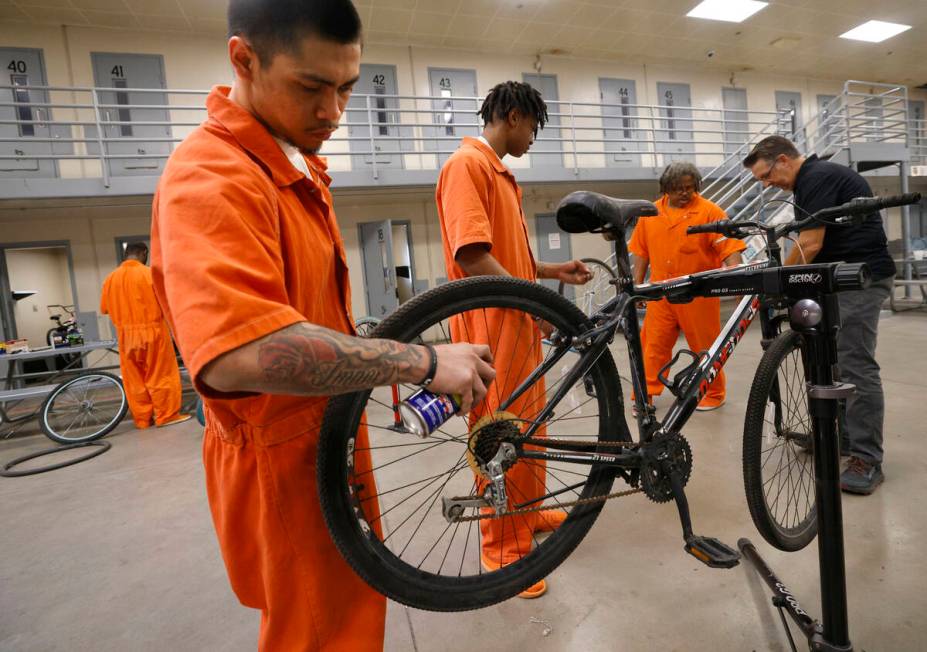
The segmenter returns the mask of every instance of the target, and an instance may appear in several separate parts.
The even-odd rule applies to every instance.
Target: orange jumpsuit
[[[208,119],[175,150],[162,175],[153,206],[152,256],[155,287],[207,412],[203,451],[207,494],[221,550],[233,590],[242,604],[262,611],[258,649],[269,651],[325,650],[359,652],[383,649],[386,601],[353,573],[331,540],[322,515],[316,485],[316,448],[327,398],[218,392],[201,382],[203,367],[223,354],[283,328],[304,321],[353,334],[347,263],[322,158],[307,156],[311,178],[298,171],[265,128],[241,106],[228,99],[228,87],[216,87],[207,98]],[[367,448],[366,432],[360,432],[357,448]],[[370,462],[355,458],[361,469]]]
[[[746,248],[742,241],[717,234],[686,235],[687,227],[720,220],[726,217],[722,209],[696,193],[688,205],[682,208],[670,207],[666,195],[656,202],[660,215],[640,219],[629,243],[630,252],[649,260],[652,281],[656,282],[679,276],[721,267],[723,259]],[[672,358],[672,351],[681,328],[691,350],[697,353],[708,349],[720,332],[720,298],[697,298],[686,304],[671,304],[665,300],[649,302],[641,334],[648,391],[651,396],[659,395],[664,387],[657,378],[658,371]],[[722,370],[709,388],[706,399],[719,402],[725,398],[725,377]]]
[[[486,245],[495,259],[514,277],[535,281],[538,269],[531,251],[521,201],[523,195],[512,174],[488,145],[469,136],[442,167],[437,186],[436,200],[441,225],[444,255],[448,278],[454,280],[467,277],[454,258],[463,246],[479,243]],[[525,313],[493,308],[482,313],[464,315],[453,319],[451,326],[452,340],[490,345],[497,375],[483,405],[471,413],[471,424],[487,413],[493,412],[542,360],[540,329]],[[540,525],[536,513],[523,518],[481,521],[483,555],[495,563],[511,563],[531,551],[534,530]],[[520,464],[514,466],[505,476],[510,506],[545,494],[545,474],[544,464]],[[544,384],[542,379],[506,410],[524,419],[532,419],[545,405]],[[539,429],[537,436],[544,436],[544,429]]]
[[[103,286],[100,307],[101,314],[109,314],[117,330],[121,372],[127,399],[136,427],[142,429],[149,427],[154,416],[157,426],[178,418],[181,405],[181,379],[171,336],[153,290],[151,270],[139,261],[130,259],[125,261],[107,277]]]

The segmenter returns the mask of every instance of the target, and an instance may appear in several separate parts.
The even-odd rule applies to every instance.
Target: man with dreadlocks
[[[548,278],[572,284],[586,283],[592,275],[581,261],[552,264],[535,261],[530,246],[522,204],[522,193],[511,171],[501,161],[506,154],[519,158],[528,151],[538,131],[547,122],[547,107],[539,92],[527,84],[511,81],[499,84],[489,92],[479,112],[485,126],[479,138],[464,138],[458,150],[450,157],[441,170],[436,191],[436,200],[441,226],[447,275],[451,280],[483,275],[503,275],[529,280]],[[509,396],[541,361],[541,329],[547,326],[515,311],[488,311],[454,318],[451,324],[452,340],[491,345],[496,371],[495,390],[471,412],[471,425],[487,415],[493,415],[504,397]],[[536,532],[554,530],[566,517],[562,510],[481,520],[481,561],[486,570],[496,570],[529,554]],[[544,464],[517,463],[505,474],[510,505],[527,502],[546,494]],[[540,381],[505,409],[507,413],[530,421],[544,405],[544,384]],[[519,594],[525,598],[539,597],[547,591],[544,579]],[[535,436],[544,436],[543,428]]]
[[[740,264],[744,242],[717,234],[686,235],[687,227],[724,219],[726,214],[720,207],[700,196],[701,174],[692,163],[677,161],[667,166],[660,179],[660,190],[663,195],[656,203],[659,215],[641,219],[634,230],[629,246],[632,256],[635,284],[641,284],[649,266],[651,270],[651,281],[655,282],[720,267]],[[672,350],[681,328],[691,350],[697,353],[708,349],[720,332],[720,298],[697,298],[687,304],[671,304],[665,300],[649,302],[641,334],[648,393],[652,397],[660,394],[663,388],[657,377],[658,372],[671,358]],[[725,375],[721,371],[698,406],[697,410],[712,410],[721,406],[725,399]]]

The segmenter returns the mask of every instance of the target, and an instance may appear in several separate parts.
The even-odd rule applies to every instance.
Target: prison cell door
[[[637,118],[639,111],[637,107],[636,85],[634,80],[607,78],[599,78],[600,101],[602,105],[602,117],[605,141],[606,164],[610,166],[629,167],[639,167],[641,163],[641,156],[638,152],[643,151],[643,142],[642,133],[637,130],[639,126]],[[582,144],[577,147],[582,150]]]
[[[355,86],[347,107],[347,116],[350,151],[359,153],[352,156],[352,169],[357,170],[372,169],[375,160],[377,169],[386,168],[401,169],[403,164],[399,122],[399,100],[394,96],[398,94],[397,88],[396,67],[391,65],[361,64],[360,76]]]
[[[52,138],[52,131],[48,123],[50,112],[48,107],[38,105],[49,103],[48,91],[25,87],[32,86],[46,86],[46,80],[42,50],[27,48],[0,48],[0,65],[2,72],[0,80],[0,137],[0,178],[47,178],[57,176],[57,165],[53,159],[28,158],[31,156],[51,156],[53,152],[52,141],[42,139]]]
[[[172,149],[169,111],[158,107],[168,105],[167,94],[134,89],[166,89],[162,59],[161,55],[102,53],[91,53],[96,88],[115,90],[102,90],[98,92],[99,109],[105,138],[104,151],[113,157],[107,163],[110,174],[114,176],[159,175]],[[96,154],[99,150],[97,143],[88,143],[88,149]],[[89,128],[94,135],[96,130]]]
[[[657,109],[661,119],[657,121],[655,132],[655,143],[656,151],[663,153],[663,165],[675,160],[684,160],[691,161],[694,153],[694,133],[693,114],[691,110],[691,94],[689,84],[657,82],[658,104],[663,108]]]
[[[477,98],[476,70],[440,68],[429,68],[430,94],[436,99],[432,99],[433,121],[437,126],[428,130],[433,134],[433,139],[425,142],[429,150],[438,152],[439,166],[443,163],[457,147],[461,138],[465,136],[477,137],[481,132],[481,124],[477,115],[479,104]]]

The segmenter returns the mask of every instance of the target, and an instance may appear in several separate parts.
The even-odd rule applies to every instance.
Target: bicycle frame
[[[551,415],[566,393],[584,377],[607,348],[620,326],[628,345],[641,445],[679,432],[756,317],[761,316],[764,342],[775,336],[779,319],[771,317],[774,308],[787,305],[792,328],[802,333],[807,351],[803,361],[809,385],[809,408],[812,420],[816,501],[819,524],[819,558],[822,583],[823,625],[812,619],[760,558],[747,539],[739,542],[741,550],[757,566],[775,592],[774,604],[787,612],[796,622],[815,649],[845,652],[852,649],[849,643],[839,481],[839,454],[836,433],[837,399],[850,393],[853,387],[834,383],[833,368],[836,361],[836,334],[839,324],[837,263],[782,267],[778,249],[770,247],[770,261],[695,274],[644,286],[633,286],[624,239],[618,238],[615,245],[620,272],[616,283],[622,292],[593,317],[594,327],[580,335],[551,337],[557,349],[518,387],[502,409],[514,402],[532,384],[547,372],[572,348],[580,351],[580,359],[564,377],[561,386],[525,433],[529,438]],[[672,302],[689,302],[695,297],[744,295],[715,342],[682,381],[675,400],[660,424],[655,418],[655,410],[648,405],[636,301],[666,299]],[[553,441],[546,450],[518,450],[517,455],[524,458],[613,467],[630,482],[630,471],[641,467],[642,452],[632,448],[591,452],[575,444]],[[688,506],[678,475],[672,474],[673,489],[687,545],[693,535]],[[791,310],[803,298],[809,299],[810,310]],[[860,274],[865,266],[845,265]],[[542,502],[548,495],[530,502]]]

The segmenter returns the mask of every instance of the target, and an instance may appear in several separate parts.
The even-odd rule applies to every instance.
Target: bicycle
[[[611,299],[616,296],[615,284],[613,282],[617,277],[616,272],[606,263],[596,258],[582,258],[581,262],[585,264],[592,274],[592,278],[584,285],[573,287],[576,294],[574,302],[585,314],[590,315],[597,312]],[[558,285],[558,292],[561,296],[565,296],[565,285],[561,280]]]
[[[695,535],[684,489],[692,468],[692,451],[680,431],[758,313],[766,343],[765,368],[778,370],[790,331],[778,332],[787,320],[798,326],[804,340],[797,346],[813,383],[828,386],[834,349],[793,317],[773,313],[779,304],[791,310],[807,298],[824,304],[824,323],[832,326],[836,309],[835,292],[864,287],[868,273],[865,264],[814,264],[782,268],[778,238],[815,220],[836,219],[902,200],[876,200],[830,209],[780,227],[728,222],[692,227],[690,232],[762,233],[767,241],[768,260],[634,287],[624,233],[638,218],[658,214],[651,201],[613,199],[593,192],[568,194],[557,209],[558,223],[564,231],[602,233],[616,244],[617,295],[592,316],[540,284],[512,278],[477,277],[446,284],[408,302],[374,329],[372,336],[400,340],[450,341],[452,329],[469,341],[466,324],[484,320],[487,332],[502,333],[501,323],[516,329],[522,369],[498,369],[501,378],[518,378],[516,387],[494,383],[484,404],[492,406],[487,414],[454,418],[425,439],[393,428],[389,388],[347,394],[330,400],[323,422],[317,461],[317,481],[323,513],[332,538],[346,560],[366,582],[392,599],[417,608],[446,611],[480,608],[508,599],[549,574],[578,546],[608,500],[641,492],[656,503],[676,502],[686,551],[710,567],[729,568],[738,564],[740,553],[714,538]],[[647,398],[636,303],[664,298],[674,302],[722,295],[746,295],[708,352],[688,353],[693,360],[670,380],[667,375],[681,354],[661,370],[660,377],[677,398],[660,422]],[[564,508],[567,521],[547,536],[533,535],[521,558],[496,570],[484,570],[480,559],[480,523],[492,519],[501,522],[502,535],[537,512]],[[777,545],[807,546],[818,526],[817,511],[798,493],[786,497],[799,505],[784,515],[768,505],[766,494],[756,495],[760,509],[750,511]],[[775,423],[787,424],[778,437],[790,453],[812,456],[820,434],[795,431],[788,411],[808,409],[801,401],[782,402],[777,381],[754,383],[754,395],[766,394],[762,410],[748,410],[748,419],[761,420],[772,403]],[[618,331],[627,343],[637,415],[638,440],[633,439],[624,416],[620,377],[608,347]],[[547,488],[539,496],[505,481],[520,466]],[[543,382],[540,398],[530,405],[514,406]],[[539,325],[544,321],[555,329],[545,351]],[[612,492],[614,478],[624,479],[628,489]],[[762,479],[771,472],[761,465],[751,470]],[[808,422],[816,426],[821,416],[811,410]],[[745,465],[758,466],[754,455],[744,457]],[[749,482],[746,491],[757,494],[757,483]],[[407,395],[418,388],[404,385],[399,389]],[[488,342],[498,354],[499,339]],[[803,473],[801,464],[786,469]]]

